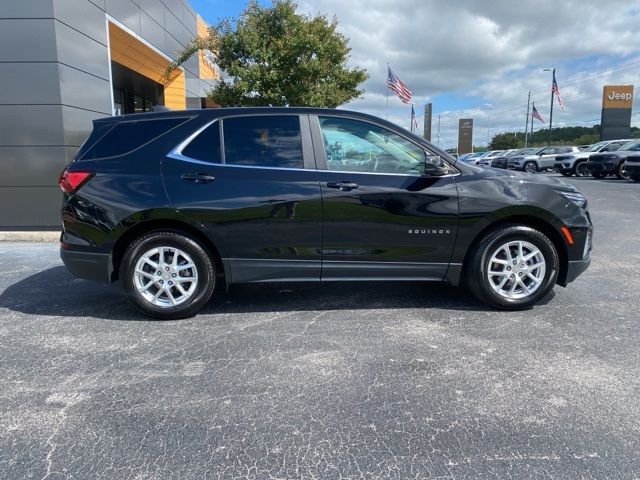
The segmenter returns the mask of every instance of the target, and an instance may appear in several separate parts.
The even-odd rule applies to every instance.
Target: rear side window
[[[183,123],[189,118],[164,118],[162,119],[123,121],[117,124],[106,133],[98,142],[91,146],[81,158],[81,160],[90,160],[123,155],[136,149]]]
[[[216,121],[205,129],[182,150],[183,155],[190,158],[212,163],[221,163],[220,127],[220,123]]]
[[[303,153],[299,117],[292,115],[265,115],[223,119],[225,164],[232,165],[286,168],[304,168]]]

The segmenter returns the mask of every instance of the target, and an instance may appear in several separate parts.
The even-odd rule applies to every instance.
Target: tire
[[[528,161],[530,162],[526,162],[523,166],[523,171],[524,171],[528,173],[534,173],[538,172],[538,168],[536,163],[532,161]]]
[[[532,228],[521,225],[506,225],[495,229],[480,240],[470,253],[465,269],[464,281],[475,297],[490,306],[501,310],[521,310],[531,307],[550,292],[556,283],[559,271],[559,256],[553,244],[546,235]],[[532,259],[513,265],[506,255],[505,246],[509,245],[509,253],[517,255],[519,242],[524,246],[522,252],[526,255],[538,252]],[[540,265],[542,259],[545,265],[531,270],[526,268],[521,270],[521,265],[526,264],[530,266]],[[505,279],[506,284],[498,292],[499,284]],[[527,293],[521,283],[526,284],[532,291]],[[517,275],[520,280],[515,283],[510,276]],[[514,282],[516,285],[510,298],[508,295]],[[489,271],[501,272],[497,275],[490,276]],[[527,272],[537,279],[535,283]]]
[[[616,177],[621,180],[626,180],[630,179],[630,177],[628,173],[627,174],[624,168],[626,164],[626,161],[622,161],[618,166],[615,173]]]
[[[599,173],[591,173],[592,177],[598,179],[603,179],[607,176],[605,174]]]
[[[588,168],[587,163],[586,161],[583,161],[576,163],[573,170],[574,174],[578,177],[586,177],[590,175],[590,172]]]
[[[137,239],[128,247],[121,264],[121,276],[123,287],[133,305],[143,314],[158,319],[179,319],[193,316],[208,302],[214,291],[216,275],[215,265],[207,251],[198,243],[188,236],[179,233],[158,231],[149,233]],[[161,249],[164,267],[160,263]]]

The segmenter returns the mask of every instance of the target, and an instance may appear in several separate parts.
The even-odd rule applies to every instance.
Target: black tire
[[[465,265],[464,282],[477,299],[494,308],[505,310],[521,310],[531,307],[550,292],[556,283],[559,271],[559,257],[554,245],[546,235],[528,226],[508,224],[491,231],[483,238],[477,244],[472,250]],[[492,254],[502,245],[508,242],[519,240],[526,241],[537,247],[544,258],[546,265],[546,270],[539,287],[528,296],[518,299],[509,299],[498,294],[489,283],[487,272]]]
[[[578,177],[586,177],[590,175],[590,173],[587,167],[587,162],[585,161],[580,161],[582,162],[577,162],[574,166],[573,173]]]
[[[216,275],[215,264],[207,251],[197,242],[188,236],[174,232],[158,231],[143,235],[130,244],[122,260],[120,276],[124,289],[133,305],[143,314],[158,319],[174,319],[185,318],[193,316],[208,302],[214,291]],[[145,299],[135,286],[135,266],[144,254],[157,247],[165,247],[169,249],[179,249],[190,257],[197,273],[197,279],[192,295],[182,303],[175,306],[158,306]],[[168,279],[167,284],[172,279]]]
[[[567,177],[571,177],[573,174],[570,172],[560,172],[563,176]]]
[[[622,161],[618,166],[615,173],[616,177],[621,180],[626,180],[630,179],[630,176],[626,172],[624,169],[626,162],[627,161]]]
[[[532,161],[527,161],[523,166],[523,171],[527,172],[528,173],[534,173],[538,172],[538,167],[536,163]]]
[[[605,174],[599,173],[591,173],[592,177],[598,179],[603,179],[607,176]]]

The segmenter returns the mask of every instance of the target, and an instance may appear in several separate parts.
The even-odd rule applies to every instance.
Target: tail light
[[[60,174],[59,181],[59,185],[62,191],[68,194],[74,193],[76,191],[90,178],[95,174],[91,171],[82,170],[78,170],[70,171],[66,169]]]

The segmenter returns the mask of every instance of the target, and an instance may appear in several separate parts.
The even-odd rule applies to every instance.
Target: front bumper
[[[591,262],[590,256],[585,259],[576,261],[569,261],[567,267],[567,272],[565,280],[565,285],[572,282],[576,280],[578,276],[582,274],[589,266]]]
[[[62,243],[60,251],[60,256],[64,264],[71,274],[77,277],[89,280],[105,283],[112,283],[112,278],[113,268],[112,259],[110,254],[98,253],[76,250],[71,245]]]
[[[569,166],[568,166],[564,163],[560,162],[556,162],[555,164],[554,162],[554,170],[559,173],[572,173],[573,171],[573,165],[569,164]]]

